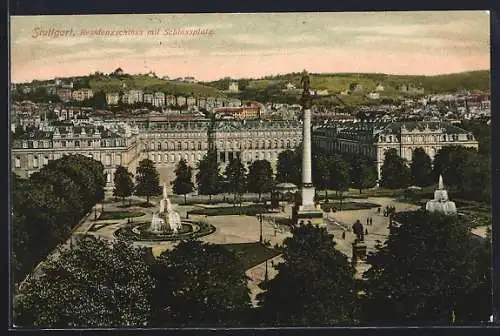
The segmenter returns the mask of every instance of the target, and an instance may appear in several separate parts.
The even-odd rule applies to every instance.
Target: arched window
[[[201,141],[199,142],[198,143],[198,150],[201,150],[202,149],[202,145]]]
[[[43,164],[46,165],[48,164],[49,160],[48,156],[44,156],[43,160]]]
[[[284,142],[281,138],[280,143],[280,147],[278,148],[284,148]]]
[[[196,155],[192,154],[190,156],[190,162],[194,162],[195,160],[195,156]]]
[[[185,142],[184,143],[184,149],[187,150],[189,149],[189,145],[187,141]]]
[[[407,152],[408,154],[408,159],[411,160],[412,158],[413,151],[412,148],[408,148]]]
[[[182,149],[182,145],[180,141],[179,141],[177,145],[177,150],[181,150]]]
[[[21,159],[18,157],[16,157],[15,160],[15,168],[20,168],[21,166]]]
[[[175,157],[172,153],[172,155],[170,155],[170,162],[173,162],[171,163],[175,162]]]
[[[162,146],[160,141],[158,144],[158,148],[156,149],[161,150]]]
[[[80,141],[79,140],[75,140],[75,147],[80,147]]]
[[[249,141],[249,149],[253,149],[253,145],[252,141]]]
[[[161,163],[161,156],[159,153],[157,156],[157,162]]]
[[[155,150],[155,143],[153,142],[151,142],[151,150]]]
[[[287,148],[290,148],[290,141],[288,138],[286,145]]]
[[[278,140],[276,139],[274,140],[274,144],[273,148],[278,148]]]

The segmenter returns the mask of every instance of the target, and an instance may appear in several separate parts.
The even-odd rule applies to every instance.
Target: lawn
[[[208,208],[196,209],[189,211],[190,214],[202,215],[211,216],[239,215],[253,216],[257,215],[261,213],[268,213],[272,212],[264,205],[260,204],[252,204],[254,205],[241,206],[243,207],[236,206],[232,206],[212,208]]]
[[[113,222],[111,223],[105,223],[93,224],[89,230],[87,231],[91,232],[95,232],[104,227],[116,224],[119,222]]]
[[[245,271],[257,265],[282,253],[281,251],[274,248],[267,247],[257,242],[253,243],[229,244],[222,245],[235,254],[237,258],[241,261],[245,269]]]
[[[121,219],[139,217],[145,215],[145,213],[141,212],[120,211],[112,211],[108,212],[104,212],[99,216],[98,220],[102,220]]]
[[[380,207],[380,205],[375,203],[365,202],[342,202],[342,204],[341,205],[339,201],[334,203],[325,203],[321,204],[322,211],[329,212],[332,207],[335,211],[357,210],[369,209],[374,208]]]

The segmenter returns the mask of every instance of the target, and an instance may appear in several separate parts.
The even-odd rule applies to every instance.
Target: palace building
[[[312,136],[314,145],[330,153],[336,152],[345,153],[357,153],[372,158],[376,163],[379,179],[381,175],[381,169],[385,155],[385,151],[391,148],[396,149],[400,156],[410,162],[415,148],[422,147],[432,160],[441,148],[447,146],[463,146],[478,149],[478,144],[471,132],[449,123],[437,121],[427,122],[414,121],[410,122],[336,122],[328,123],[319,127],[314,131]]]

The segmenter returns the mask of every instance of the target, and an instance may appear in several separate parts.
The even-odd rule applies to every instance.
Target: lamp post
[[[268,261],[266,258],[265,267],[265,272],[264,281],[267,282],[268,280]]]
[[[262,245],[263,240],[262,227],[262,223],[263,217],[262,219],[262,214],[261,212],[259,217],[260,225],[260,237],[259,241]]]

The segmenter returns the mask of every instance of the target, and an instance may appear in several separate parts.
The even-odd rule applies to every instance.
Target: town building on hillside
[[[168,106],[175,106],[177,104],[177,100],[175,96],[173,95],[167,95],[165,99],[167,107]]]
[[[67,102],[71,100],[72,98],[72,93],[71,89],[65,88],[59,88],[56,93],[59,98],[60,98],[62,102]]]
[[[118,92],[111,92],[106,94],[106,101],[108,105],[118,105],[120,97]]]
[[[380,92],[384,91],[385,90],[384,86],[380,83],[377,83],[375,90],[375,91]]]
[[[367,94],[367,98],[374,100],[376,100],[380,98],[380,94],[377,92],[371,92]]]
[[[372,158],[376,163],[379,179],[381,175],[381,169],[386,151],[391,148],[395,148],[401,157],[411,163],[413,151],[420,146],[433,159],[439,150],[446,146],[463,146],[478,149],[478,143],[471,133],[457,126],[446,122],[436,121],[423,122],[413,121],[411,122],[359,122],[345,123],[332,122],[321,126],[314,131],[312,138],[314,144],[329,153],[339,152],[344,153],[357,153]]]
[[[156,107],[161,107],[165,106],[165,94],[162,92],[155,92],[153,95],[153,105]]]
[[[214,112],[222,116],[231,116],[237,119],[258,119],[260,115],[260,108],[257,106],[243,106],[239,107],[223,107],[215,108]]]
[[[186,104],[186,97],[182,96],[177,96],[177,105],[180,106],[185,106]]]
[[[230,92],[235,93],[239,92],[239,87],[238,82],[232,81],[234,82],[229,83],[228,90],[226,91]]]
[[[78,101],[82,101],[87,100],[93,97],[93,93],[92,89],[88,88],[82,88],[72,92],[72,99]]]
[[[285,84],[285,91],[293,91],[297,90],[296,86],[293,83],[289,82]]]
[[[197,106],[200,108],[206,108],[206,98],[202,97],[199,97],[197,100]]]
[[[129,90],[128,93],[128,104],[142,103],[143,101],[143,94],[144,94],[142,90]]]
[[[352,92],[359,92],[363,91],[363,88],[361,84],[359,83],[351,83],[349,86],[349,90]]]
[[[189,96],[186,100],[186,104],[189,106],[195,106],[196,104],[196,98],[193,96]]]
[[[153,93],[149,92],[145,92],[143,95],[143,102],[147,104],[153,104]]]

